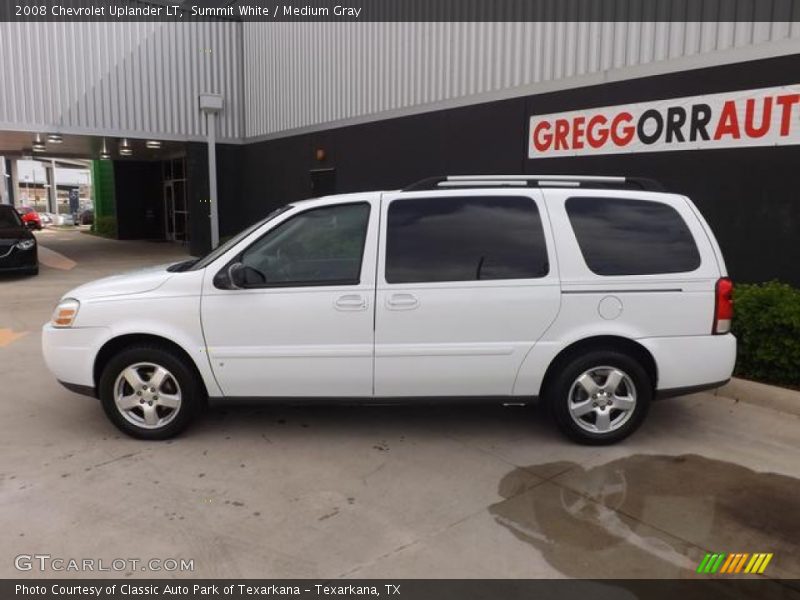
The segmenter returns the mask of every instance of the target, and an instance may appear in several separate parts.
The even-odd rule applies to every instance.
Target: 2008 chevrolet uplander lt
[[[584,443],[610,443],[624,438],[642,423],[651,399],[719,386],[731,377],[737,342],[729,332],[732,313],[732,288],[720,250],[707,223],[688,197],[661,192],[656,183],[640,179],[558,176],[461,176],[426,179],[404,190],[330,196],[286,205],[198,260],[106,278],[74,289],[64,296],[43,332],[44,354],[50,369],[67,388],[99,397],[109,418],[124,432],[145,439],[162,439],[180,432],[207,400],[268,399],[285,401],[347,399],[371,403],[466,398],[517,404],[542,399],[565,434]]]

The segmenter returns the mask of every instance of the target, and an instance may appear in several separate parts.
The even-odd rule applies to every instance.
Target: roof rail
[[[660,183],[652,179],[637,177],[589,176],[559,175],[458,175],[429,177],[416,182],[406,187],[401,191],[419,191],[463,187],[569,187],[599,189],[635,189],[645,191],[663,192],[666,188]]]

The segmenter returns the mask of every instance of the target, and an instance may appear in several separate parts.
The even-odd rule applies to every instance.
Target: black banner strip
[[[668,580],[329,580],[133,580],[129,579],[63,580],[0,580],[0,597],[4,600],[85,600],[89,599],[112,600],[126,599],[151,600],[177,599],[186,600],[231,600],[269,598],[273,600],[372,600],[376,598],[395,600],[613,600],[660,599],[679,600],[736,599],[792,600],[800,598],[800,581],[718,576],[706,579]]]
[[[177,22],[219,20],[277,22],[298,21],[365,22],[445,22],[450,21],[473,22],[499,21],[570,22],[800,22],[800,0],[302,0],[298,2],[277,0],[3,0],[0,7],[0,21],[173,21]]]

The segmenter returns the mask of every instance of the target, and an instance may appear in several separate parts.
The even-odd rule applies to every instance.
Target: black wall
[[[164,239],[164,213],[161,162],[134,161],[114,161],[114,180],[119,239]]]
[[[221,240],[234,234],[257,220],[262,214],[248,200],[252,197],[258,197],[257,193],[243,194],[241,190],[243,181],[248,176],[241,168],[240,160],[241,146],[218,144],[216,148],[218,209],[220,233]],[[210,251],[210,215],[207,144],[194,142],[186,144],[186,191],[190,217],[189,229],[191,254],[198,256]]]
[[[662,152],[527,160],[528,121],[531,115],[593,107],[796,83],[800,67],[800,55],[791,56],[626,81],[392,119],[245,145],[238,148],[221,146],[218,151],[221,227],[225,236],[285,203],[311,196],[311,170],[335,167],[336,192],[399,188],[430,175],[477,173],[560,173],[644,176],[661,180],[669,190],[689,195],[701,209],[717,235],[733,277],[739,281],[762,281],[776,278],[800,285],[798,234],[800,230],[800,146]],[[326,155],[323,161],[316,160],[315,149],[324,148]]]

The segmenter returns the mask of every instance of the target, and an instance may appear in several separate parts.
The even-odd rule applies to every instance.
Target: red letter
[[[593,148],[598,148],[604,145],[608,138],[608,130],[605,126],[607,122],[606,116],[599,114],[591,118],[588,124],[587,131],[587,138],[589,145]],[[599,137],[593,136],[596,131],[599,135]],[[598,130],[599,125],[604,126]]]
[[[569,146],[567,140],[567,136],[569,132],[569,122],[565,119],[557,119],[555,122],[555,144],[554,149],[557,150],[564,149],[568,150]]]
[[[532,139],[534,146],[538,152],[546,152],[549,148],[552,142],[552,135],[549,133],[542,133],[550,130],[550,126],[549,122],[543,120],[538,123],[534,129]]]
[[[584,128],[585,118],[586,117],[580,116],[573,119],[572,144],[573,149],[582,149],[584,146],[583,137],[585,132]]]
[[[611,126],[611,138],[615,145],[620,146],[624,146],[630,143],[633,138],[635,133],[635,129],[632,125],[628,125],[620,129],[620,123],[624,121],[625,122],[630,123],[634,117],[628,112],[621,112],[614,119]]]
[[[720,140],[723,135],[730,135],[735,139],[740,139],[740,132],[736,110],[736,106],[734,101],[726,101],[723,107],[720,119],[714,135],[714,140]]]
[[[761,125],[757,129],[754,126],[755,99],[748,99],[746,103],[745,130],[746,135],[752,138],[758,138],[762,137],[768,132],[771,122],[772,100],[771,96],[764,99],[764,105],[762,113]]]
[[[778,96],[776,99],[776,103],[782,107],[782,111],[780,135],[785,136],[789,135],[792,106],[795,102],[800,102],[800,94],[790,94],[788,95]]]

